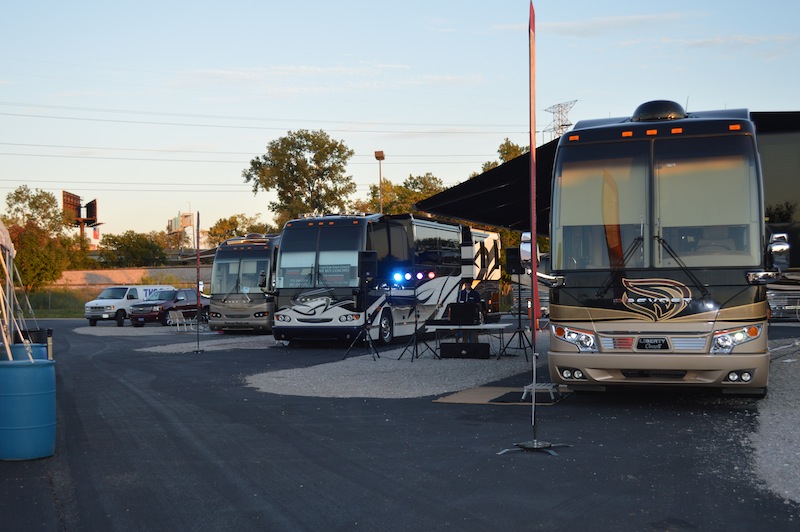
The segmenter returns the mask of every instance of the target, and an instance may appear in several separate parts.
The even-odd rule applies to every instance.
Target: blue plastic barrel
[[[25,344],[19,343],[15,343],[10,345],[13,360],[27,360],[30,362]],[[33,343],[29,345],[31,349],[31,356],[35,359],[48,359],[48,348],[47,344]]]
[[[53,360],[36,359],[34,363],[29,360],[0,361],[0,460],[26,460],[51,456],[55,453],[56,433],[56,395],[55,364]]]

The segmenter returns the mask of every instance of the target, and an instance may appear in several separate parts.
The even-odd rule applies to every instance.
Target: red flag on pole
[[[532,331],[535,336],[536,322],[541,315],[537,277],[537,269],[538,249],[536,240],[536,136],[535,101],[535,17],[533,4],[531,1],[530,8],[529,33],[529,87],[530,91],[529,98],[530,120],[530,164],[531,216],[531,231],[532,297]]]

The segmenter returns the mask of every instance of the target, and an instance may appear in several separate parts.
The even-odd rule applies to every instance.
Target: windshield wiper
[[[632,241],[623,255],[622,264],[622,268],[616,269],[612,269],[609,273],[604,282],[598,290],[596,295],[599,297],[603,297],[610,287],[613,282],[614,275],[626,266],[632,255],[643,242],[644,240],[642,236],[637,236]]]
[[[328,283],[326,279],[324,274],[317,268],[317,277],[318,285],[321,285],[324,289],[323,293],[327,293],[333,302],[337,302],[340,300],[337,298],[333,289]]]
[[[233,287],[227,292],[225,294],[222,299],[222,302],[226,302],[228,297],[235,291],[238,293],[240,284],[240,280],[238,276],[237,275],[236,281]]]
[[[666,240],[656,234],[653,238],[659,243],[676,262],[684,273],[690,278],[694,285],[701,293],[704,299],[708,298],[710,294],[708,290],[704,287],[697,277],[693,273],[685,264],[677,254],[671,247]]]

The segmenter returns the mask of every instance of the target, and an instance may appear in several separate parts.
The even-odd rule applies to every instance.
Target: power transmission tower
[[[545,130],[553,133],[553,138],[557,138],[564,135],[572,124],[567,117],[568,113],[578,100],[574,100],[553,105],[545,109],[546,112],[554,113],[553,120],[549,126]]]

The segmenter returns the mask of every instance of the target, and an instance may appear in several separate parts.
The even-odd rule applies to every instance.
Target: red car
[[[133,327],[140,327],[149,322],[159,322],[163,325],[172,325],[168,312],[173,310],[182,311],[187,318],[192,318],[196,315],[198,306],[197,299],[197,292],[193,289],[179,289],[175,290],[163,290],[155,292],[142,302],[132,306],[130,317]],[[209,303],[201,300],[202,312],[207,316],[209,311]]]

